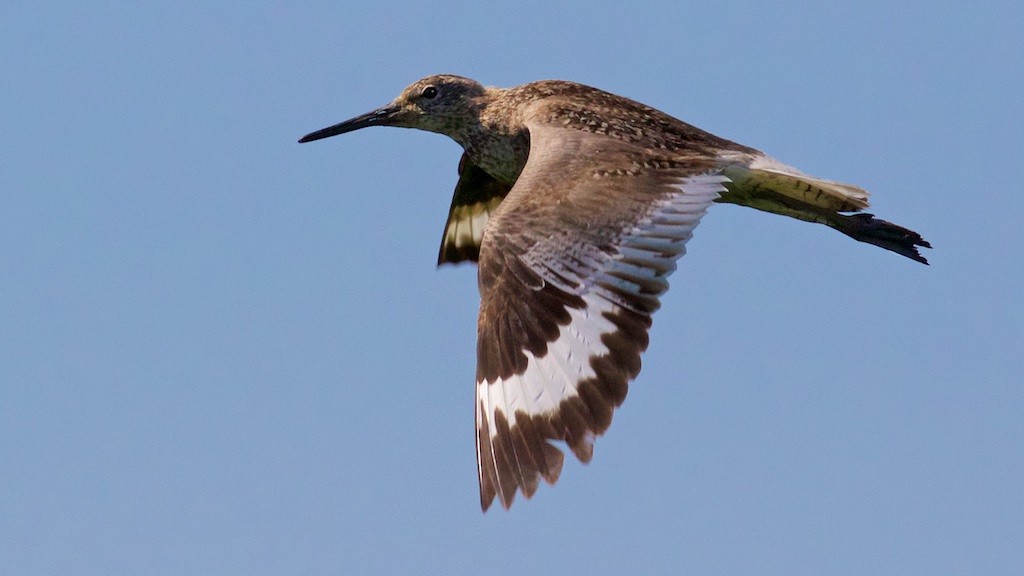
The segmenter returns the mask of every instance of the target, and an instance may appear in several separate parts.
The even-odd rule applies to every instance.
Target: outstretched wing
[[[509,192],[511,187],[495,179],[471,162],[464,153],[459,162],[459,180],[456,186],[441,242],[438,260],[438,265],[468,261],[477,261],[484,229],[489,217]]]
[[[624,401],[629,383],[640,371],[640,354],[646,349],[652,313],[659,307],[658,296],[668,289],[667,280],[700,218],[724,189],[726,178],[715,171],[715,159],[697,154],[687,158],[660,148],[653,150],[600,134],[538,122],[529,123],[531,146],[528,162],[512,190],[494,213],[481,241],[479,260],[481,306],[478,324],[478,361],[476,395],[477,453],[482,508],[486,510],[497,496],[507,509],[518,491],[530,498],[542,479],[554,484],[562,468],[563,454],[551,441],[564,441],[581,462],[592,458],[594,438],[610,426],[613,410]]]

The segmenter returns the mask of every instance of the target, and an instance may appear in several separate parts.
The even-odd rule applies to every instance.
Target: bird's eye
[[[436,97],[438,93],[438,91],[436,87],[432,85],[426,87],[422,90],[421,97],[428,99],[432,99]]]

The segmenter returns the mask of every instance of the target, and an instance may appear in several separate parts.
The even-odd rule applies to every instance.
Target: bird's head
[[[349,132],[369,126],[392,126],[418,129],[456,137],[470,124],[478,119],[479,98],[484,94],[485,88],[474,80],[452,75],[432,75],[417,81],[409,86],[390,104],[367,113],[306,135],[298,142],[307,142]]]

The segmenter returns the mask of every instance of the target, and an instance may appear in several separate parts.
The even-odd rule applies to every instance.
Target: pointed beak
[[[302,137],[298,142],[303,143],[317,140],[349,132],[370,126],[380,125],[385,126],[390,125],[391,121],[396,115],[400,108],[390,105],[350,119],[326,128],[312,132]]]

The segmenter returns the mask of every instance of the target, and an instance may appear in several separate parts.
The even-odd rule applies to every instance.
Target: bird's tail
[[[722,172],[731,180],[726,184],[727,190],[717,201],[742,205],[811,222],[827,225],[854,239],[881,247],[924,264],[929,263],[919,252],[918,247],[932,247],[917,233],[866,213],[846,214],[842,212],[859,212],[868,206],[868,193],[856,186],[815,178],[763,155],[752,158],[723,158]]]
[[[924,264],[928,264],[927,259],[920,254],[918,247],[931,248],[930,243],[923,239],[921,235],[916,232],[881,219],[875,218],[872,214],[861,213],[852,215],[838,214],[832,216],[826,224],[831,227],[856,240],[872,244],[894,252]]]

